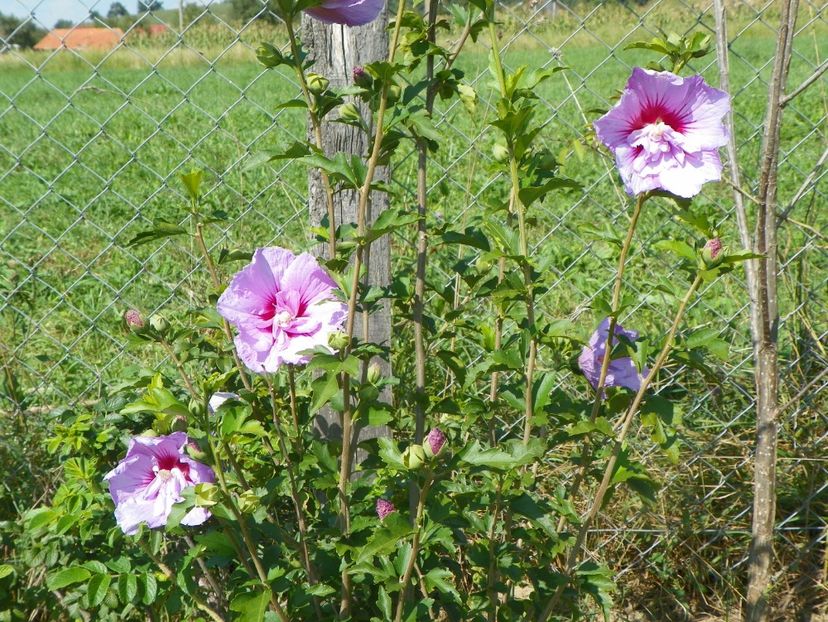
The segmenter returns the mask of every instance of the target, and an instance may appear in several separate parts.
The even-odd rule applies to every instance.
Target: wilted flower
[[[239,333],[235,342],[240,357],[253,372],[275,372],[282,363],[297,364],[308,362],[309,356],[300,353],[318,346],[329,348],[328,339],[344,322],[347,311],[346,305],[333,299],[335,284],[312,256],[306,253],[296,256],[290,251],[276,247],[257,249],[250,264],[237,273],[218,301],[217,308],[220,314],[237,327]]]
[[[208,404],[208,411],[210,414],[214,414],[222,404],[229,400],[238,399],[240,396],[232,392],[214,392],[210,398]]]
[[[606,352],[610,321],[608,317],[601,322],[578,358],[578,363],[582,372],[593,387],[597,389],[599,382],[603,360]],[[623,357],[610,360],[604,387],[625,387],[635,391],[639,391],[643,378],[649,374],[649,370],[645,367],[640,374],[631,357]],[[624,337],[630,341],[635,341],[638,337],[638,332],[633,330],[626,330],[619,324],[615,325],[615,335]],[[613,346],[618,343],[619,339],[613,338]]]
[[[378,517],[381,521],[385,519],[388,515],[396,511],[396,509],[392,502],[382,498],[378,498],[376,502],[376,512]]]
[[[332,23],[353,26],[368,24],[378,17],[384,5],[384,0],[325,0],[318,5],[304,10],[311,16],[325,23]]]
[[[213,482],[216,478],[211,468],[192,459],[184,452],[189,440],[185,432],[176,432],[167,436],[152,437],[138,436],[131,440],[125,457],[114,469],[105,475],[104,479],[109,482],[109,489],[116,506],[115,514],[117,522],[125,534],[135,534],[140,523],[144,522],[151,528],[164,527],[174,504],[183,500],[180,493],[186,488],[205,482]],[[184,525],[198,525],[210,518],[210,513],[202,507],[195,507],[188,512],[180,522]]]
[[[433,428],[426,437],[424,445],[425,452],[433,457],[438,456],[444,447],[446,440],[445,434],[438,428]]]
[[[687,199],[699,193],[704,182],[720,179],[722,166],[717,149],[727,143],[728,134],[722,120],[731,107],[728,94],[707,85],[701,76],[683,78],[672,73],[635,68],[619,101],[614,108],[594,123],[598,138],[615,154],[617,166],[628,192],[635,195],[651,190],[662,189]]]

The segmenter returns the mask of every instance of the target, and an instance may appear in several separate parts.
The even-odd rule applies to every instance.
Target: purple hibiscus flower
[[[333,298],[336,286],[330,277],[318,264],[314,257],[306,253],[296,256],[290,251],[276,247],[257,249],[250,264],[237,273],[217,303],[218,312],[239,330],[235,342],[239,355],[247,367],[256,373],[275,372],[282,363],[295,364],[306,363],[310,358],[301,352],[321,346],[329,349],[328,337],[340,328],[347,314],[347,306]]]
[[[597,389],[608,340],[610,319],[607,317],[601,322],[578,358],[578,363],[582,372],[593,387]],[[643,378],[650,373],[646,366],[640,374],[631,357],[623,357],[610,360],[604,387],[625,387],[637,392],[640,388]],[[620,324],[616,324],[615,331],[615,336],[622,336],[631,341],[635,341],[638,337],[638,332],[633,330],[625,330]],[[617,344],[620,340],[613,338],[613,346]]]
[[[728,94],[707,85],[701,76],[683,78],[672,73],[635,68],[620,99],[614,108],[594,123],[598,139],[614,153],[618,168],[628,193],[635,195],[651,190],[662,189],[687,199],[699,193],[704,183],[720,179],[722,166],[717,149],[727,143],[728,134],[722,120],[731,107]]]
[[[189,440],[185,432],[176,432],[167,436],[151,437],[137,436],[130,441],[126,455],[113,470],[106,474],[104,479],[109,482],[110,493],[116,506],[115,515],[118,524],[125,534],[130,535],[136,533],[140,523],[144,522],[151,528],[163,527],[166,523],[173,505],[183,499],[180,493],[186,488],[201,483],[215,481],[215,474],[211,468],[192,459],[184,452]],[[181,524],[191,526],[202,524],[210,517],[210,512],[200,507],[194,507],[181,519]]]
[[[304,10],[314,18],[325,23],[332,23],[350,26],[356,26],[368,24],[377,18],[385,3],[384,0],[324,0],[321,4]]]

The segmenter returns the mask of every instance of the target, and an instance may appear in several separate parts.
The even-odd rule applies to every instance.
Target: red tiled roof
[[[34,46],[34,50],[52,50],[64,47],[71,49],[111,49],[118,45],[124,35],[123,31],[118,28],[101,28],[77,27],[70,29],[54,29]]]

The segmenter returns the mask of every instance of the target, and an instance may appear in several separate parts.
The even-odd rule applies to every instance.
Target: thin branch
[[[813,74],[806,79],[791,93],[783,97],[779,105],[784,108],[788,103],[801,94],[810,86],[816,82],[828,68],[828,60],[825,60],[813,73]]]

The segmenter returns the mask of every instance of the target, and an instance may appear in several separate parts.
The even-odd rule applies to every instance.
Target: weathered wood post
[[[303,16],[303,41],[308,52],[314,61],[313,71],[327,78],[334,89],[352,84],[352,68],[386,58],[389,44],[387,31],[388,15],[386,6],[378,18],[368,25],[357,27],[331,25]],[[322,122],[325,153],[330,156],[338,152],[359,154],[366,157],[372,138],[353,126],[330,122],[338,112],[334,111]],[[365,254],[364,263],[367,268],[367,277],[369,285],[386,286],[390,281],[390,240],[385,236],[371,243],[369,254]],[[357,317],[355,335],[362,339],[390,346],[391,328],[390,302],[386,300],[368,319],[366,332],[364,323]],[[314,226],[319,225],[327,214],[325,194],[318,171],[311,169],[309,176],[309,208],[311,221]],[[335,194],[336,224],[357,223],[358,192],[344,191]],[[337,413],[326,408],[317,419],[317,428],[325,437],[336,438],[342,433]],[[352,448],[360,441],[381,436],[391,436],[387,426],[365,427],[356,425]],[[369,203],[367,223],[372,223],[388,204],[387,194],[374,192]],[[360,102],[355,102],[368,123],[371,119],[370,110]],[[385,167],[377,168],[375,180],[386,180],[389,174]],[[388,362],[378,361],[384,374],[390,373]],[[321,245],[320,253],[327,255],[327,246]]]

